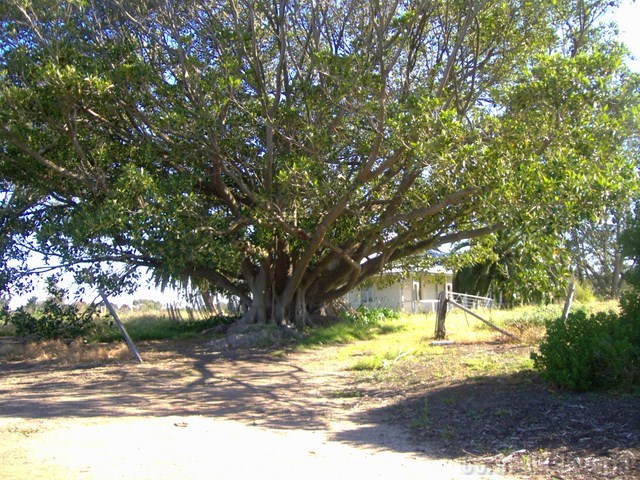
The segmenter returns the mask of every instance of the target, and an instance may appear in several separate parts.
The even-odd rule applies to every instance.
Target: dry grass
[[[52,362],[66,364],[87,364],[102,363],[108,361],[128,360],[130,356],[127,346],[122,343],[112,343],[106,344],[98,343],[86,344],[82,340],[66,341],[61,340],[33,341],[21,341],[5,338],[0,340],[0,361],[14,362],[19,361],[42,362]]]

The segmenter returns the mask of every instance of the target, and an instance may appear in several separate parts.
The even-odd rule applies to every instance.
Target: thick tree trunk
[[[286,306],[281,303],[280,298],[272,294],[272,307],[270,311],[270,315],[268,317],[268,323],[272,323],[278,325],[286,325],[287,323]]]
[[[310,317],[307,306],[306,299],[306,295],[304,290],[298,290],[295,296],[292,322],[299,330],[310,324]]]
[[[210,291],[205,289],[206,290],[201,290],[200,293],[202,300],[207,310],[211,313],[216,313],[216,305],[214,304],[213,297]]]
[[[301,329],[311,324],[311,318],[304,290],[298,290],[295,295],[293,300],[289,304],[285,304],[281,301],[281,297],[275,293],[275,289],[260,281],[255,281],[254,286],[255,290],[252,290],[252,302],[248,310],[243,316],[241,321],[246,324],[274,324],[282,326],[291,325]],[[260,279],[259,275],[256,280]]]
[[[243,316],[241,321],[246,324],[273,324],[283,326],[294,326],[301,329],[311,324],[311,313],[319,308],[327,296],[311,292],[308,287],[299,283],[294,290],[293,296],[289,293],[295,280],[291,275],[291,266],[295,264],[291,253],[283,250],[284,242],[279,242],[277,247],[272,254],[261,259],[259,267],[247,257],[242,265],[242,274],[249,291],[248,310]],[[309,292],[313,301],[310,305],[307,300]],[[334,279],[338,276],[333,274],[334,282],[339,281]]]
[[[267,323],[266,320],[267,317],[266,312],[267,310],[264,301],[264,295],[257,295],[253,300],[249,308],[243,315],[241,319],[241,322],[248,325],[251,324],[262,324]]]
[[[447,295],[445,291],[441,291],[438,296],[438,302],[436,322],[435,331],[435,340],[442,340],[446,338],[446,328],[445,324],[447,312]]]
[[[267,284],[266,279],[266,273],[263,268],[253,271],[251,266],[246,262],[243,266],[243,272],[245,280],[250,289],[252,295],[251,302],[247,311],[241,318],[241,322],[247,324],[262,324],[267,323],[267,317],[266,288]]]

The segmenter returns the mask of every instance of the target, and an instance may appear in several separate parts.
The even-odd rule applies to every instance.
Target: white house
[[[414,272],[402,274],[398,271],[388,271],[373,279],[361,288],[352,291],[345,296],[345,301],[354,308],[362,306],[374,308],[382,307],[395,309],[409,313],[418,313],[435,311],[437,307],[438,295],[441,291],[452,291],[453,273],[441,267],[435,267],[422,272]]]

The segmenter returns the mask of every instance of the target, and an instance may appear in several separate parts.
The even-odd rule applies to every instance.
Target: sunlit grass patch
[[[297,348],[300,349],[320,347],[328,345],[349,344],[359,341],[365,341],[374,339],[380,336],[386,336],[392,334],[397,334],[406,329],[398,314],[394,314],[390,318],[376,312],[375,314],[368,314],[363,318],[349,316],[336,323],[326,326],[318,327],[307,330],[304,337],[297,344]]]
[[[358,371],[366,371],[379,370],[383,368],[384,364],[384,359],[379,356],[370,356],[359,360],[350,367],[351,370]]]
[[[522,344],[531,345],[538,344],[543,337],[546,330],[545,325],[549,322],[554,320],[562,315],[564,303],[534,306],[524,306],[511,309],[500,310],[496,309],[479,311],[487,320],[517,336]],[[595,301],[587,303],[574,302],[570,311],[584,310],[591,314],[604,311],[619,311],[619,303],[615,300],[608,301]],[[484,331],[490,334],[494,332],[491,327],[472,317],[466,317],[477,334]],[[453,311],[447,317],[447,325],[451,322],[455,325],[455,318],[461,314],[467,315],[463,312],[457,311],[455,316],[451,315]],[[498,339],[500,334],[494,333]]]
[[[370,325],[359,325],[346,322],[340,322],[335,324],[327,326],[312,329],[308,331],[306,336],[298,344],[299,348],[319,347],[328,345],[339,344],[345,344],[360,340],[366,340],[371,338],[376,335],[378,329]]]
[[[432,312],[427,314],[403,314],[396,320],[386,320],[378,324],[364,328],[348,324],[340,324],[334,325],[323,331],[311,332],[318,338],[325,336],[324,344],[346,343],[338,355],[343,359],[350,356],[357,356],[365,352],[372,356],[383,358],[391,352],[410,352],[410,356],[433,355],[438,347],[433,345],[436,317]],[[547,306],[527,306],[508,310],[492,309],[481,309],[477,312],[490,322],[519,337],[523,345],[536,345],[544,334],[544,326],[547,321],[558,317],[562,312],[563,304],[555,304]],[[499,332],[469,314],[455,308],[447,313],[446,321],[447,339],[457,344],[479,344],[512,341]],[[617,308],[617,302],[596,302],[589,304],[574,304],[574,309],[584,308],[591,312]],[[357,343],[347,344],[357,340]]]
[[[336,355],[338,360],[350,361],[349,369],[361,372],[379,373],[384,376],[395,375],[396,368],[406,363],[401,369],[404,375],[414,367],[422,370],[428,364],[429,378],[456,379],[487,375],[505,375],[532,371],[533,364],[530,358],[530,351],[543,335],[545,320],[561,313],[561,307],[553,306],[547,309],[524,308],[505,311],[496,310],[480,312],[487,320],[519,336],[523,341],[519,343],[507,338],[472,316],[460,310],[452,310],[446,315],[447,339],[454,342],[450,345],[434,345],[435,314],[403,315],[394,323],[395,331],[388,334],[378,334],[360,341],[344,345]],[[496,353],[495,345],[506,346]],[[470,351],[466,346],[473,347]]]
[[[405,351],[401,350],[396,350],[391,348],[377,354],[364,356],[350,367],[351,370],[360,371],[374,370],[387,369],[392,367],[404,358],[412,355],[413,351],[409,350]]]
[[[383,323],[371,333],[373,334],[359,342],[353,344],[345,345],[341,350],[339,355],[342,359],[352,356],[368,352],[378,356],[392,355],[396,356],[399,353],[407,354],[408,351],[411,354],[418,353],[430,345],[432,335],[424,321],[424,318],[419,318],[415,316],[402,316],[397,320]]]

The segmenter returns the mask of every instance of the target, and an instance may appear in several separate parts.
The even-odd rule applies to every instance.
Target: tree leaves
[[[554,235],[593,212],[597,206],[623,197],[635,188],[634,166],[628,155],[628,140],[637,124],[638,80],[621,64],[624,52],[597,22],[603,3],[595,0],[574,11],[573,1],[543,2],[381,2],[351,0],[334,4],[253,2],[107,3],[73,2],[62,5],[42,0],[30,2],[7,1],[0,9],[2,24],[8,35],[0,41],[0,174],[8,187],[38,192],[39,222],[22,220],[8,228],[7,252],[28,247],[71,263],[109,260],[155,268],[162,277],[191,274],[262,306],[259,318],[284,319],[294,314],[293,298],[305,299],[312,311],[361,283],[390,263],[448,243],[470,239],[509,226],[524,233],[545,230]]]

